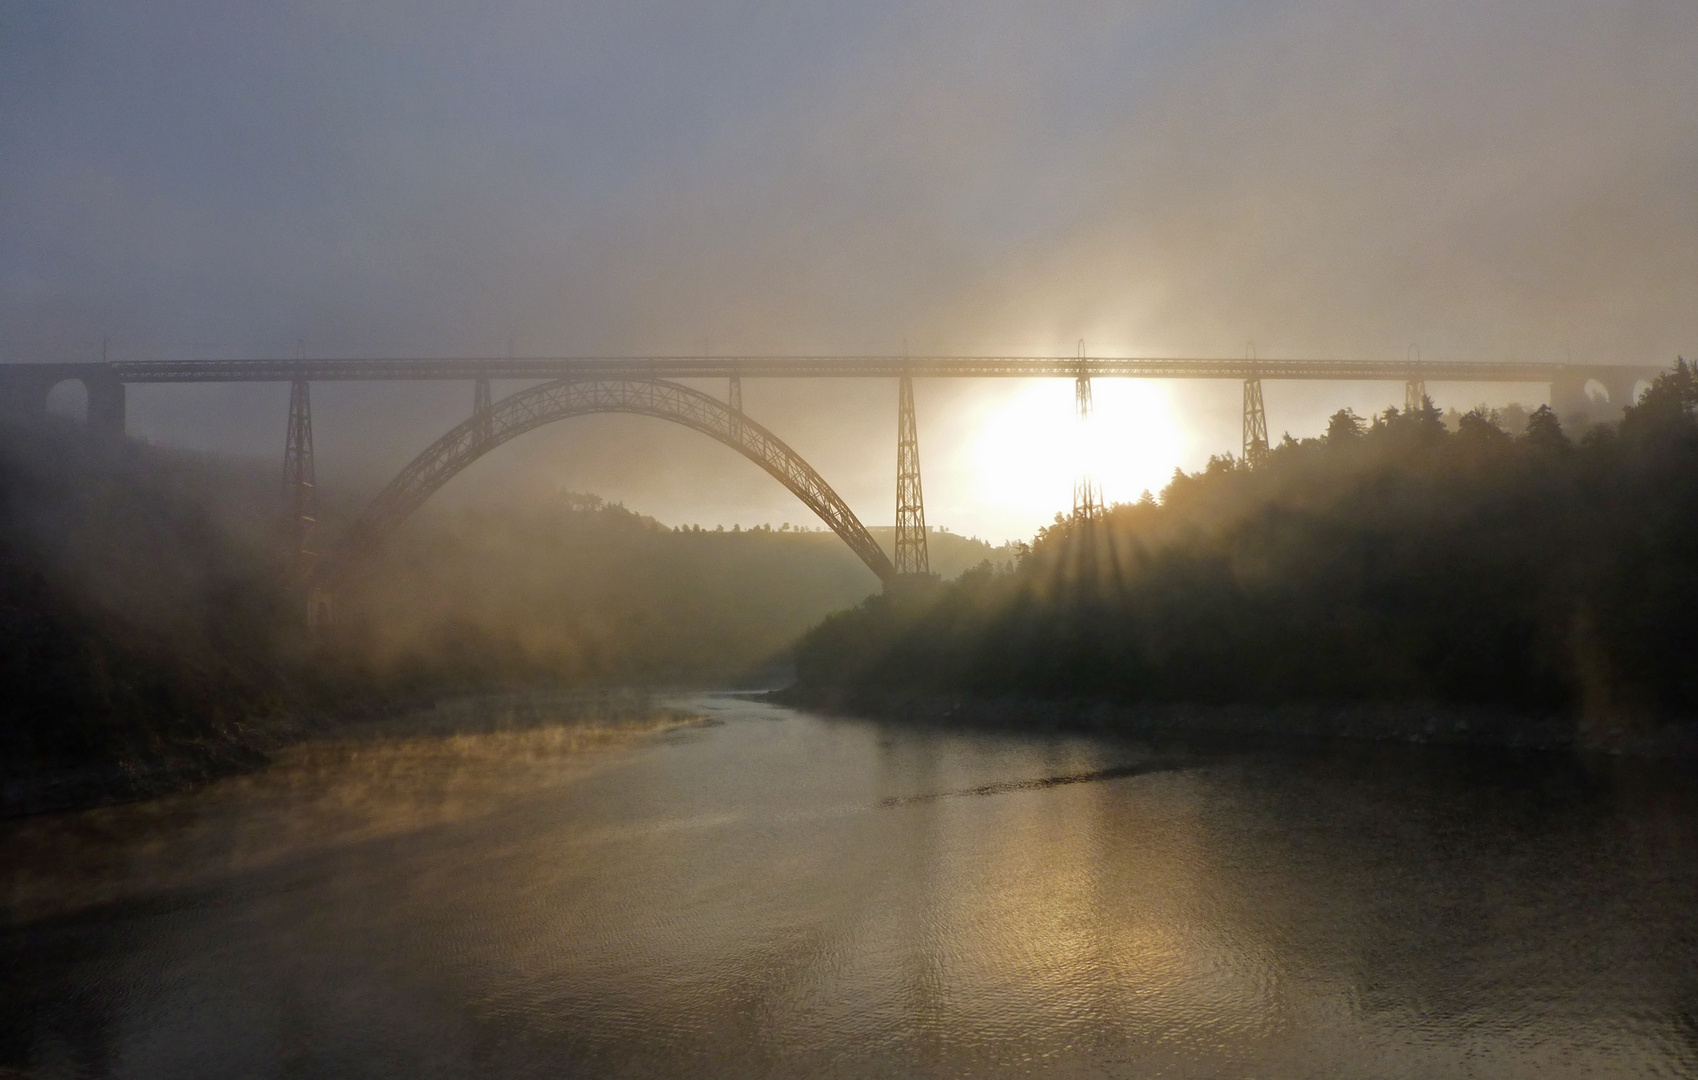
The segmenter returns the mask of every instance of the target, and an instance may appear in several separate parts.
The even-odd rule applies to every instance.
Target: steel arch
[[[650,379],[607,378],[582,380],[566,379],[531,387],[504,398],[443,435],[405,467],[372,501],[335,554],[316,574],[322,585],[351,573],[412,512],[457,473],[490,450],[537,427],[570,417],[600,413],[630,413],[668,420],[695,429],[742,453],[778,480],[815,512],[884,583],[896,576],[891,561],[848,506],[798,454],[767,429],[709,395],[677,383]]]

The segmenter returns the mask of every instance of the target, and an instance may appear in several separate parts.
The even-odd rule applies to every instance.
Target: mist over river
[[[905,727],[809,714],[724,694],[598,712],[530,705],[511,723],[511,702],[474,703],[282,753],[271,768],[151,802],[0,823],[0,1063],[32,1077],[1605,1077],[1698,1075],[1698,796],[1682,767],[1605,758],[1343,743],[1299,749],[1232,749]]]

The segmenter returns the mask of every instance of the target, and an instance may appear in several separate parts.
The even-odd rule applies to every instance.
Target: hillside
[[[976,571],[927,595],[868,601],[821,624],[799,647],[798,666],[803,688],[871,688],[1051,697],[1098,696],[1128,702],[1272,703],[1361,701],[1448,702],[1643,720],[1698,714],[1698,671],[1689,657],[1698,622],[1698,381],[1684,362],[1659,380],[1618,426],[1595,428],[1574,444],[1549,409],[1539,409],[1514,437],[1487,410],[1468,413],[1450,433],[1432,406],[1401,415],[1394,408],[1368,422],[1341,411],[1321,438],[1287,440],[1256,466],[1220,457],[1196,475],[1177,474],[1158,501],[1116,506],[1099,521],[1056,520],[1014,568]]]
[[[564,495],[544,503],[457,511],[425,510],[403,528],[338,603],[335,626],[313,635],[281,554],[276,473],[270,464],[227,460],[136,443],[96,444],[67,422],[30,430],[0,429],[0,772],[23,777],[43,766],[114,762],[137,775],[166,760],[206,762],[259,746],[296,727],[421,697],[505,687],[757,682],[782,678],[789,646],[808,625],[875,592],[879,584],[835,536],[826,531],[674,528],[593,496]],[[937,564],[957,569],[998,554],[982,543],[936,534]],[[333,494],[326,501],[327,537],[360,503]]]

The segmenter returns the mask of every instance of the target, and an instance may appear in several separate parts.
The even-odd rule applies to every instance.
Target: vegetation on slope
[[[879,587],[877,580],[835,534],[825,529],[672,527],[596,497],[567,493],[539,504],[425,512],[399,532],[340,604],[335,636],[367,663],[374,679],[387,683],[548,679],[567,682],[712,683],[773,680],[773,667],[799,636],[828,612],[855,603]],[[936,532],[931,537],[937,565],[958,572],[994,553],[988,544]]]
[[[1254,467],[1222,457],[1195,475],[1177,474],[1160,499],[1115,507],[1095,522],[1057,519],[1007,571],[986,566],[937,589],[871,600],[827,620],[804,639],[796,660],[802,688],[873,688],[1180,702],[1450,701],[1623,716],[1692,715],[1698,708],[1698,447],[1698,379],[1684,363],[1661,377],[1617,427],[1597,428],[1573,444],[1548,407],[1531,414],[1521,435],[1510,436],[1485,409],[1468,413],[1451,433],[1431,406],[1404,415],[1393,408],[1367,422],[1340,411],[1321,438],[1285,441]]]
[[[126,441],[101,446],[67,423],[0,434],[0,781],[57,766],[121,762],[145,772],[163,762],[259,745],[305,716],[329,716],[425,695],[519,685],[573,686],[734,680],[771,663],[808,625],[876,589],[878,583],[833,534],[822,531],[674,529],[592,496],[565,495],[537,506],[423,512],[400,531],[337,604],[337,623],[326,633],[308,634],[302,599],[281,556],[277,478],[272,466],[202,457]],[[988,545],[940,534],[934,538],[943,562],[970,566],[992,552]]]
[[[98,447],[65,426],[0,436],[0,765],[13,774],[42,762],[148,758],[195,741],[236,739],[244,727],[275,714],[301,691],[293,683],[306,642],[291,615],[294,607],[264,536],[231,530],[199,492],[240,476],[212,477],[201,464],[134,446]]]

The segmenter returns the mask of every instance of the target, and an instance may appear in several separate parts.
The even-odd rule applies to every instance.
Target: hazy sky
[[[1096,354],[1279,355],[1664,361],[1698,352],[1698,10],[1692,0],[1487,2],[1027,3],[435,3],[51,2],[0,6],[0,360],[28,360],[113,358],[290,354],[298,341],[316,355],[582,353],[901,351],[1070,352],[1081,337]],[[762,474],[697,436],[638,419],[595,418],[510,445],[462,487],[540,484],[594,490],[671,521],[799,521],[804,511]],[[1019,418],[1068,406],[1066,387],[924,383],[919,391],[930,520],[997,539],[1027,533],[1048,515],[1031,476],[999,492],[997,477],[1044,457],[1056,425]],[[804,452],[870,523],[894,515],[894,385],[783,382],[749,385],[749,410]],[[332,483],[373,483],[462,416],[469,387],[318,387],[320,472]],[[1119,499],[1170,468],[1237,447],[1237,385],[1145,384],[1098,394],[1128,462],[1109,470]],[[283,389],[133,390],[132,432],[191,445],[280,456]],[[1268,386],[1271,428],[1309,434],[1341,403],[1365,409],[1398,399],[1400,388]],[[1461,387],[1447,405],[1538,393]]]

